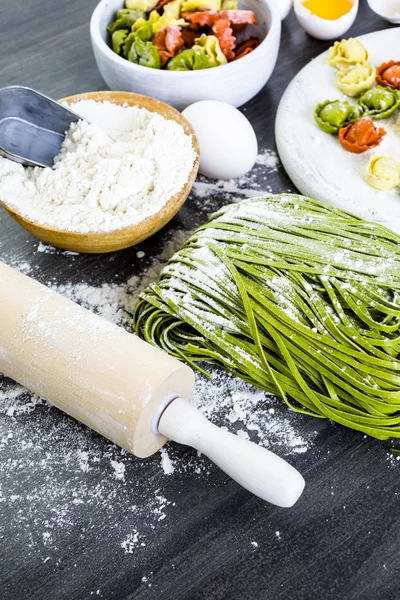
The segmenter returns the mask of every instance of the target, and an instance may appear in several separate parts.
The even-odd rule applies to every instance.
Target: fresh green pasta
[[[350,104],[346,101],[335,100],[333,101],[327,100],[317,105],[314,111],[314,117],[320,129],[329,134],[336,134],[343,127],[358,120],[362,115],[362,110],[360,106]]]
[[[368,116],[373,119],[385,119],[392,115],[400,107],[400,96],[398,91],[389,87],[376,86],[376,87],[368,90],[359,98],[358,102],[364,112],[364,116]]]
[[[164,269],[159,282],[151,285],[140,297],[134,316],[135,330],[140,337],[194,366],[200,361],[212,362],[268,392],[278,394],[293,410],[318,417],[325,417],[380,439],[400,436],[400,236],[377,224],[366,222],[341,210],[298,195],[283,195],[248,200],[225,207],[211,217],[208,223],[198,229]]]

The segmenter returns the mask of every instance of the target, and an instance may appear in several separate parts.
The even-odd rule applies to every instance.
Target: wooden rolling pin
[[[304,481],[299,472],[278,456],[259,446],[220,429],[212,424],[188,401],[194,389],[194,375],[191,369],[174,358],[74,303],[35,281],[0,262],[0,371],[125,449],[140,457],[146,457],[157,451],[168,438],[194,447],[206,455],[241,485],[261,498],[279,506],[290,507],[297,501],[304,487]]]

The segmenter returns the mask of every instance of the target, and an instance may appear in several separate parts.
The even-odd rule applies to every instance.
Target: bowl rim
[[[266,35],[257,48],[250,53],[236,61],[208,69],[204,69],[195,71],[170,71],[166,69],[150,69],[158,77],[165,77],[174,78],[203,76],[216,69],[224,69],[223,73],[228,73],[227,68],[231,71],[241,69],[240,65],[246,66],[249,62],[254,60],[267,45],[274,34],[279,36],[281,27],[281,20],[280,13],[275,0],[258,0],[258,2],[266,8],[269,14],[271,20],[269,29]],[[102,37],[100,29],[100,17],[103,6],[107,4],[110,0],[100,0],[93,11],[90,21],[90,33],[93,45],[96,45],[101,52],[111,60],[115,61],[118,65],[133,69],[133,71],[139,70],[139,72],[144,73],[143,69],[149,70],[149,67],[144,66],[133,63],[115,53]]]
[[[143,225],[147,222],[152,220],[158,215],[167,209],[169,214],[171,208],[177,205],[176,197],[181,195],[189,184],[195,181],[198,172],[200,160],[200,153],[199,142],[193,128],[189,122],[180,112],[170,105],[162,101],[155,98],[134,92],[130,92],[111,90],[99,90],[101,91],[86,92],[60,98],[57,102],[70,102],[74,103],[86,99],[95,99],[91,96],[98,95],[99,99],[94,101],[109,100],[107,96],[113,96],[117,95],[126,96],[126,95],[133,96],[138,100],[145,99],[150,99],[162,107],[166,107],[168,112],[173,111],[185,122],[183,126],[186,134],[191,135],[196,156],[186,182],[179,191],[168,199],[161,209],[134,224],[108,231],[96,231],[80,232],[71,230],[61,229],[37,222],[26,216],[17,209],[0,198],[0,205],[11,215],[39,230],[43,230],[52,234],[59,234],[66,237],[68,236],[83,239],[94,236],[105,239],[110,238],[117,233],[124,233]],[[181,205],[181,207],[190,193],[190,189],[189,192]],[[138,106],[144,108],[139,104],[132,104],[132,106]],[[149,109],[145,108],[151,112],[157,112]],[[169,223],[169,219],[165,224]]]

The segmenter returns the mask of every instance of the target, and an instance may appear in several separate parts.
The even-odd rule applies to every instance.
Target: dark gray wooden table
[[[170,452],[182,467],[168,477],[161,471],[159,455],[146,460],[135,459],[55,410],[25,394],[12,403],[15,385],[0,375],[0,597],[4,600],[158,599],[173,600],[227,599],[300,600],[393,600],[400,597],[399,463],[388,454],[389,446],[325,421],[292,415],[291,420],[304,435],[315,432],[311,450],[287,457],[304,475],[308,484],[300,502],[291,510],[278,509],[257,500],[191,450],[170,445]],[[0,85],[24,84],[56,97],[104,88],[91,51],[88,22],[97,0],[0,0]],[[0,259],[25,270],[43,283],[119,283],[144,270],[175,230],[191,230],[230,197],[221,191],[205,202],[194,194],[168,228],[139,247],[147,254],[140,262],[136,257],[137,248],[107,256],[69,256],[61,252],[38,252],[38,242],[18,227],[2,210],[0,214]],[[244,108],[258,135],[260,149],[274,149],[274,120],[278,102],[287,84],[301,67],[330,45],[307,38],[292,15],[284,22],[278,66],[266,88]],[[258,170],[253,177],[254,186],[280,193],[292,187],[281,168],[275,172]],[[369,11],[363,0],[352,36],[384,28],[388,25]],[[125,483],[113,475],[112,460],[125,465]]]

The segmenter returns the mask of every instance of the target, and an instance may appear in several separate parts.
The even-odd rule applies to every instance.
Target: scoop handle
[[[268,450],[258,445],[219,428],[207,420],[202,413],[191,404],[181,398],[177,398],[169,404],[161,416],[158,426],[159,432],[170,439],[179,443],[191,446],[207,456],[225,472],[246,489],[264,500],[281,507],[292,507],[300,496],[304,488],[305,483],[301,474],[284,460]]]

